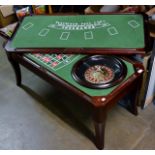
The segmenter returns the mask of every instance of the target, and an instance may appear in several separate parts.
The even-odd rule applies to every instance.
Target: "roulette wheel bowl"
[[[73,67],[72,72],[72,76],[75,81],[81,85],[89,88],[98,89],[109,88],[118,84],[126,77],[127,72],[127,68],[124,62],[119,58],[115,56],[103,55],[94,55],[92,56],[87,56],[78,61]]]

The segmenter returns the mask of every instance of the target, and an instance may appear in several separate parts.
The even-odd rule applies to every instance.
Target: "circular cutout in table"
[[[127,68],[124,62],[119,58],[114,56],[102,55],[95,55],[91,56],[88,56],[82,59],[75,64],[72,70],[72,75],[75,80],[76,81],[80,84],[87,87],[92,88],[108,88],[118,84],[126,77],[127,72]]]

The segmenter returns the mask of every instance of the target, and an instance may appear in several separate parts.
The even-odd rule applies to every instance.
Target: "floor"
[[[89,109],[77,103],[72,97],[63,95],[63,94],[41,79],[29,71],[22,67],[23,83],[21,88],[16,86],[14,73],[8,61],[7,60],[5,52],[2,47],[2,43],[4,40],[0,37],[0,149],[18,149],[22,150],[26,149],[33,150],[35,149],[40,150],[63,150],[61,149],[72,150],[76,149],[81,150],[95,150],[96,148],[89,138],[88,134],[91,129],[92,131],[92,124],[89,117]],[[105,149],[111,150],[116,149],[155,149],[155,105],[152,104],[142,111],[139,107],[139,116],[134,116],[119,105],[115,106],[109,113],[107,118],[105,142]]]

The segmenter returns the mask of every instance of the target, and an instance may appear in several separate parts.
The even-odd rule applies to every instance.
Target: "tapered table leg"
[[[94,111],[94,115],[93,119],[94,119],[95,135],[95,143],[97,148],[100,149],[104,149],[104,140],[105,128],[106,116],[106,112],[103,107],[101,108],[95,108]]]
[[[138,115],[137,102],[137,95],[138,95],[136,91],[134,91],[132,95],[131,93],[130,99],[131,105],[131,109],[130,110],[134,115]]]
[[[20,86],[21,84],[21,72],[20,68],[19,63],[18,63],[13,59],[12,54],[7,54],[9,62],[10,62],[14,70],[16,78],[16,82],[17,86]]]
[[[143,77],[139,78],[139,81],[134,85],[136,86],[135,89],[130,92],[130,104],[131,106],[129,110],[130,110],[130,113],[131,111],[134,115],[138,115],[138,107],[137,109],[139,98],[139,94],[142,82],[142,78]]]

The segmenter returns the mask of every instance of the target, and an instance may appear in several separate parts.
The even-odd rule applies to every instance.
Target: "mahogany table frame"
[[[64,88],[64,90],[74,94],[78,97],[85,101],[86,101],[91,105],[93,110],[92,115],[92,119],[94,123],[95,134],[94,137],[94,144],[95,142],[97,148],[99,149],[103,149],[104,147],[104,135],[106,119],[108,111],[121,99],[127,94],[131,93],[130,101],[131,99],[131,107],[130,111],[135,115],[139,114],[138,113],[137,111],[138,97],[139,90],[141,85],[143,72],[144,70],[142,65],[138,63],[132,62],[135,68],[135,73],[130,76],[127,80],[122,83],[108,95],[106,96],[97,96],[93,97],[89,96],[73,86],[66,82],[62,79],[51,72],[47,71],[46,69],[42,67],[38,67],[38,63],[37,65],[32,61],[23,55],[23,53],[12,52],[8,52],[9,48],[9,47],[7,42],[4,46],[7,54],[8,59],[12,66],[14,70],[16,77],[16,82],[17,86],[21,86],[21,74],[20,65],[22,65],[40,77],[59,89],[63,91]]]

